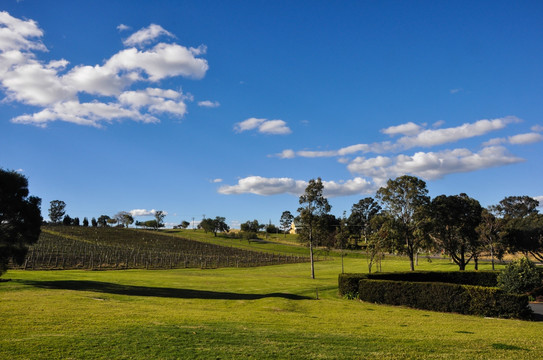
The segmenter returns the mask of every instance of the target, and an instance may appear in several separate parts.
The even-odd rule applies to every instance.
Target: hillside
[[[304,262],[308,259],[303,256],[289,255],[255,251],[191,240],[177,236],[142,230],[118,228],[73,227],[59,226],[44,226],[39,241],[29,249],[27,258],[21,268],[26,269],[139,269],[207,268],[232,267],[246,267]]]

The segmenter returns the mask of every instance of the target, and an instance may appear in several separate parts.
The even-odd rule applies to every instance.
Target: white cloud
[[[215,183],[219,183],[223,182],[223,179],[219,178],[215,178],[217,179],[213,179],[212,182]]]
[[[131,29],[131,27],[124,24],[120,24],[117,26],[117,30],[122,31],[126,31]]]
[[[308,181],[297,180],[290,178],[267,178],[259,176],[250,176],[239,180],[237,185],[226,185],[219,188],[218,192],[226,195],[250,193],[264,196],[268,195],[289,194],[297,196],[303,194],[308,184]],[[324,190],[323,191],[324,195],[330,197],[351,195],[371,192],[375,190],[375,186],[365,179],[358,177],[345,182],[323,181]]]
[[[184,96],[181,92],[177,92],[173,90],[165,90],[157,88],[148,88],[144,90],[132,91],[126,91],[119,96],[120,103],[128,106],[134,109],[139,109],[146,106],[151,113],[168,113],[182,117],[186,112],[186,105],[183,100],[186,98]]]
[[[174,35],[163,28],[160,25],[152,24],[150,26],[142,29],[136,32],[122,42],[126,46],[140,46],[145,45],[151,42],[160,36],[175,37]],[[127,29],[124,26],[123,29]],[[120,24],[118,28],[121,26]]]
[[[543,126],[541,125],[535,125],[531,127],[531,130],[534,132],[543,132]]]
[[[267,134],[280,135],[290,134],[293,131],[287,126],[285,121],[281,120],[271,120],[255,118],[250,118],[240,122],[236,123],[234,126],[234,130],[239,133],[246,131],[257,129],[259,133]]]
[[[65,101],[67,102],[58,103],[39,112],[30,115],[26,114],[12,119],[12,122],[22,124],[31,124],[42,127],[46,126],[48,122],[59,120],[76,124],[89,126],[100,127],[100,123],[104,121],[109,122],[122,119],[129,119],[146,123],[155,123],[160,121],[158,119],[148,114],[143,114],[135,110],[124,108],[120,105],[115,103],[102,103],[98,102],[84,103],[80,103],[77,101]]]
[[[281,153],[275,155],[280,158],[287,159],[294,158],[296,155],[294,151],[290,149],[286,149],[281,152]]]
[[[137,217],[154,216],[155,214],[158,210],[152,209],[153,210],[139,209],[135,209],[128,211],[133,217]],[[166,215],[168,215],[169,214],[165,211],[162,212]]]
[[[448,92],[450,92],[450,94],[455,94],[462,91],[462,89],[460,88],[454,88],[456,89],[452,89]]]
[[[328,197],[333,197],[353,195],[362,194],[367,194],[373,192],[377,190],[375,185],[367,180],[361,177],[358,177],[339,183],[332,181],[323,181],[323,194]]]
[[[392,136],[400,134],[405,135],[415,135],[421,132],[422,127],[412,122],[407,123],[396,126],[392,126],[381,130],[382,133],[387,134]]]
[[[518,144],[528,144],[543,141],[543,135],[533,132],[531,133],[520,134],[508,137],[509,143],[517,145]]]
[[[356,158],[348,165],[348,169],[352,172],[365,176],[372,177],[375,182],[379,183],[389,178],[393,178],[405,174],[409,174],[429,180],[441,178],[449,174],[475,171],[487,168],[506,165],[525,161],[522,159],[514,156],[508,153],[506,149],[500,146],[492,146],[484,148],[479,153],[474,153],[466,149],[461,149],[447,150],[439,152],[418,152],[411,156],[405,155],[400,155],[393,157],[386,157],[380,156],[375,158],[367,159],[360,157]]]
[[[133,48],[123,50],[115,54],[102,64],[90,65],[76,65],[65,73],[61,74],[69,64],[66,59],[52,60],[47,63],[39,61],[33,51],[48,51],[40,40],[44,33],[33,20],[24,21],[14,18],[6,12],[0,12],[0,87],[6,95],[6,101],[16,102],[41,107],[36,113],[17,116],[11,122],[43,126],[52,121],[64,121],[83,125],[100,126],[104,122],[123,119],[128,119],[149,123],[160,122],[154,115],[165,113],[180,117],[187,113],[186,100],[191,100],[191,96],[173,90],[161,89],[157,87],[140,90],[130,90],[131,86],[138,82],[156,82],[169,77],[181,76],[198,79],[204,76],[208,68],[207,60],[197,57],[205,52],[205,47],[189,48],[176,44],[161,43],[148,50],[143,51]],[[135,33],[127,40],[127,44],[142,44],[164,35],[174,37],[158,25],[152,25]],[[91,100],[79,101],[82,94],[91,95]],[[125,28],[119,25],[119,30]]]
[[[458,141],[464,139],[480,136],[492,131],[503,129],[507,124],[520,121],[519,119],[513,116],[509,116],[507,117],[489,120],[485,119],[477,121],[474,123],[466,123],[460,126],[456,127],[432,130],[426,130],[421,132],[415,136],[406,136],[399,139],[397,143],[405,149],[416,147],[429,147]]]
[[[495,138],[491,139],[483,144],[483,146],[489,146],[503,144],[521,145],[533,143],[543,141],[543,135],[535,132],[530,133],[519,134],[507,137],[508,138]]]
[[[18,50],[24,51],[29,50],[34,50],[47,51],[47,49],[39,39],[43,36],[43,31],[38,26],[36,22],[32,20],[22,20],[12,17],[7,11],[2,11],[0,14],[0,47],[3,51]]]
[[[208,65],[206,60],[196,57],[203,52],[193,48],[189,49],[183,46],[176,44],[170,44],[160,43],[148,50],[140,51],[135,48],[131,48],[120,51],[109,59],[104,66],[109,69],[116,72],[129,71],[142,71],[147,74],[150,81],[158,81],[167,77],[182,76],[200,79],[204,76],[208,69]]]
[[[386,141],[369,144],[357,144],[344,147],[337,150],[318,151],[308,150],[295,151],[293,150],[285,150],[284,152],[274,155],[282,158],[286,158],[285,153],[291,158],[296,156],[312,158],[323,157],[342,157],[358,153],[373,153],[380,154],[390,152],[396,152],[409,149],[415,147],[429,147],[446,144],[473,137],[484,135],[492,131],[503,129],[507,124],[521,121],[512,115],[507,117],[490,120],[483,119],[472,123],[466,123],[457,127],[438,129],[430,129],[422,130],[422,126],[412,123],[408,123],[383,129],[381,132],[391,135],[404,134],[414,134],[401,137],[395,142]],[[442,125],[444,121],[438,121],[434,126]],[[486,144],[497,144],[502,143],[499,141],[495,142]]]
[[[200,101],[196,104],[201,107],[215,108],[220,106],[220,103],[217,101],[212,101],[206,100],[204,101]]]
[[[539,207],[543,207],[543,196],[534,196],[536,197],[532,197],[539,202]]]
[[[248,176],[250,177],[243,178],[239,180],[237,185],[226,185],[219,188],[218,192],[222,194],[237,194],[250,193],[260,195],[274,195],[288,193],[295,195],[299,195],[302,194],[307,186],[307,182],[300,180],[296,180],[289,178],[267,178],[259,176]]]

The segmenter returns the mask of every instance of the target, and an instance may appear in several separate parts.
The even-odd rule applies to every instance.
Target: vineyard
[[[38,270],[53,269],[86,269],[90,270],[111,269],[158,269],[191,268],[249,267],[304,262],[309,260],[305,257],[265,253],[205,243],[150,231],[110,227],[100,228],[92,227],[44,226],[39,241],[30,248],[24,264],[14,268]]]

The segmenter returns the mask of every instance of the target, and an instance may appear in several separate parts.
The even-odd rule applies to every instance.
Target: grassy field
[[[238,359],[242,358],[265,359],[289,358],[294,359],[340,359],[363,358],[409,359],[416,358],[447,359],[543,359],[542,323],[513,320],[489,319],[384,306],[342,299],[337,296],[337,275],[341,270],[340,259],[316,263],[316,280],[310,280],[308,263],[252,268],[227,268],[210,270],[190,269],[166,270],[78,271],[9,271],[4,277],[13,281],[0,283],[0,307],[3,320],[0,324],[0,359],[49,359],[53,358],[130,359]],[[383,271],[408,270],[407,260],[393,258],[383,262]],[[454,270],[455,266],[446,261],[423,262],[419,268],[423,270],[433,269]],[[346,258],[345,271],[360,272],[366,269],[366,260]]]

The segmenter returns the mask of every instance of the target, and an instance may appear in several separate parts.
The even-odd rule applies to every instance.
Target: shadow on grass
[[[256,300],[266,298],[281,298],[293,300],[305,300],[312,299],[309,297],[284,293],[250,294],[198,290],[190,289],[166,288],[123,285],[112,283],[92,281],[69,280],[65,281],[23,281],[23,283],[40,288],[69,290],[86,291],[133,296],[143,296],[188,299],[206,299],[229,300]]]

